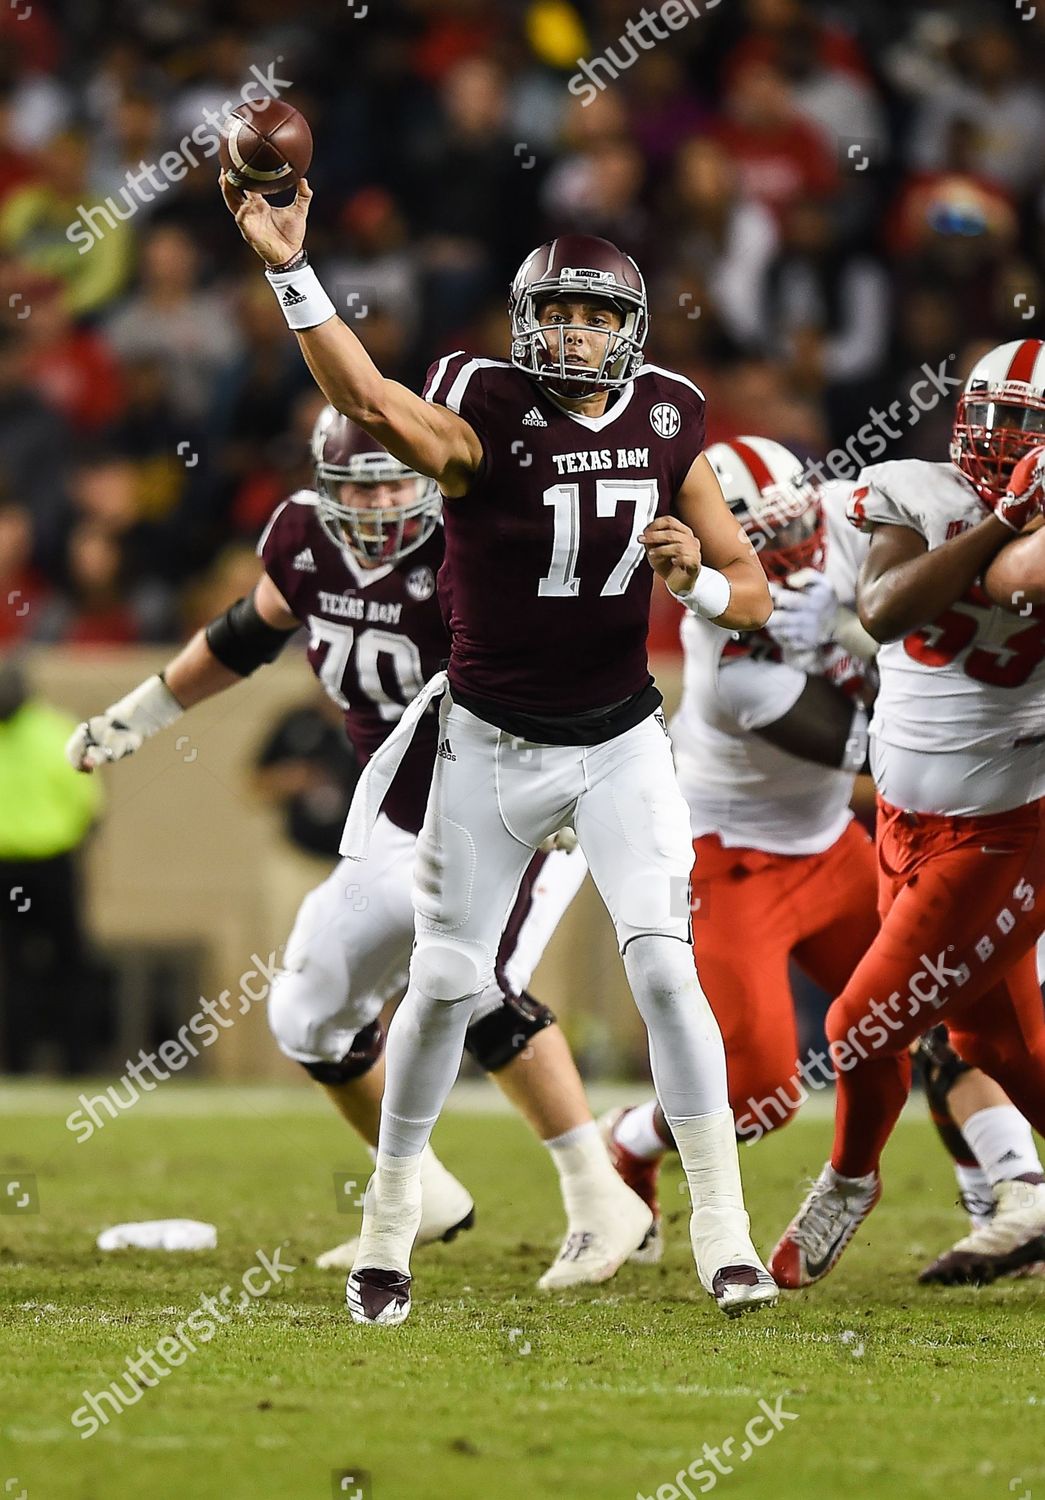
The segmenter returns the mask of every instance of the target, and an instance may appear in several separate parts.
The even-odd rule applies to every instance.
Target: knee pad
[[[933,1111],[945,1115],[949,1114],[947,1097],[959,1077],[972,1070],[971,1065],[963,1060],[950,1044],[947,1026],[940,1024],[932,1028],[919,1039],[915,1048],[915,1054],[920,1064],[925,1082],[927,1098]]]
[[[523,1050],[534,1035],[555,1023],[556,1017],[549,1008],[525,992],[518,996],[505,995],[501,1003],[471,1022],[466,1035],[465,1048],[486,1072],[493,1073],[502,1068]]]
[[[454,1002],[481,993],[493,977],[493,957],[479,943],[458,941],[448,936],[426,934],[422,931],[417,934],[411,964],[411,982],[427,999],[444,1002]]]
[[[340,1085],[362,1076],[371,1070],[379,1059],[384,1049],[385,1034],[382,1023],[378,1020],[362,1030],[354,1037],[349,1051],[336,1061],[301,1061],[301,1065],[309,1075],[318,1082],[327,1085]]]

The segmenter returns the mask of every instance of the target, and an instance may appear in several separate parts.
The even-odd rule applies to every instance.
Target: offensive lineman
[[[439,757],[418,849],[415,942],[407,994],[390,1029],[376,1169],[366,1194],[361,1245],[346,1293],[356,1322],[400,1324],[411,1310],[410,1252],[420,1218],[420,1156],[456,1075],[469,1016],[492,972],[498,935],[534,848],[571,824],[615,924],[631,988],[649,1032],[654,1083],[678,1145],[692,1195],[691,1239],[700,1282],[728,1315],[777,1299],[777,1289],[750,1241],[719,1031],[698,982],[689,945],[688,879],[693,852],[645,651],[652,574],[640,566],[644,556],[689,607],[736,629],[758,628],[771,612],[765,576],[725,505],[703,450],[704,396],[683,377],[641,364],[647,323],[646,289],[634,263],[606,241],[565,236],[532,252],[512,283],[512,361],[444,357],[429,373],[426,400],[383,377],[329,302],[302,249],[310,188],[301,181],[292,207],[280,209],[221,182],[241,232],[258,254],[315,378],[330,400],[411,467],[436,479],[445,498],[446,560],[441,577],[449,605],[452,645],[448,673],[431,681],[362,776],[346,828],[345,851],[358,856],[409,733],[430,702],[441,695]]]
[[[908,1044],[933,1021],[945,1020],[958,1055],[993,1076],[1039,1133],[1045,1129],[1045,1023],[1033,949],[1045,925],[1045,629],[1040,609],[1014,593],[1004,547],[1041,512],[1045,469],[1045,345],[1030,338],[998,347],[976,362],[958,402],[949,464],[908,460],[865,468],[851,500],[851,518],[872,533],[859,587],[860,620],[883,645],[878,657],[882,685],[872,723],[872,767],[880,797],[877,836],[880,932],[829,1012],[827,1030],[839,1075],[833,1155],[773,1252],[773,1268],[785,1287],[802,1287],[828,1274],[880,1196],[879,1158],[911,1086]],[[997,1211],[984,1233],[1021,1246],[1027,1260],[1040,1259],[1045,1226],[1045,1178],[1033,1153],[998,1152],[986,1135],[970,1142],[988,1166]]]
[[[198,633],[166,669],[74,732],[68,758],[81,771],[126,756],[197,703],[232,686],[278,654],[303,623],[309,630],[308,663],[345,715],[346,730],[361,762],[368,760],[450,648],[434,585],[444,552],[436,485],[409,470],[330,406],[320,413],[312,436],[317,488],[295,494],[276,509],[258,545],[265,570],[255,590]],[[414,852],[436,756],[436,721],[431,714],[416,736],[387,797],[366,863],[343,862],[302,904],[269,999],[269,1022],[282,1052],[303,1066],[372,1149],[375,1145],[384,1074],[381,1010],[404,986],[413,932],[411,881]],[[569,1224],[563,1250],[538,1284],[546,1290],[609,1278],[650,1227],[650,1212],[612,1172],[566,1042],[551,1011],[524,991],[543,948],[587,872],[579,851],[536,853],[525,876],[500,946],[496,971],[475,1009],[465,1045],[546,1143],[558,1170]],[[474,1219],[472,1197],[427,1147],[423,1155],[421,1242],[451,1238]],[[319,1257],[322,1267],[348,1268],[355,1253],[354,1239]]]
[[[849,483],[810,484],[798,459],[777,442],[753,436],[713,445],[707,452],[728,504],[751,538],[770,581],[775,608],[764,630],[738,639],[688,614],[682,620],[685,666],[682,705],[671,726],[680,783],[689,804],[695,852],[694,949],[725,1042],[731,1101],[740,1138],[751,1141],[789,1121],[806,1096],[805,1081],[820,1088],[834,1077],[823,1054],[814,1054],[817,1067],[797,1066],[798,1038],[789,971],[792,959],[831,995],[840,992],[877,933],[876,872],[872,842],[849,812],[854,778],[864,767],[876,642],[863,631],[854,613],[857,576],[869,539],[846,522]],[[966,1120],[1036,1161],[1030,1128],[995,1083],[957,1058],[941,1026],[919,1045],[934,1122],[954,1160],[959,1187],[977,1232],[995,1208],[987,1182],[960,1130]],[[646,1263],[659,1257],[657,1175],[671,1135],[655,1102],[613,1112],[602,1121],[617,1169],[655,1212],[654,1232],[632,1258]],[[987,1246],[962,1245],[922,1272],[922,1280],[992,1279],[999,1257]]]

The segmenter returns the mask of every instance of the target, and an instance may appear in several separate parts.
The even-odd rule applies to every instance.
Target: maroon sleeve
[[[469,492],[475,489],[480,480],[488,480],[492,470],[496,451],[490,440],[491,420],[488,391],[484,376],[486,368],[502,366],[504,362],[478,358],[460,350],[434,362],[429,369],[422,394],[427,401],[445,406],[462,417],[476,433],[482,446],[482,461]]]

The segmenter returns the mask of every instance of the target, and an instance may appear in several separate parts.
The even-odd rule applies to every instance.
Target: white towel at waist
[[[404,758],[421,718],[434,700],[442,696],[447,687],[447,674],[441,670],[433,676],[407,707],[396,726],[367,762],[356,785],[340,845],[340,855],[358,861],[367,858],[371,834],[387,792]]]

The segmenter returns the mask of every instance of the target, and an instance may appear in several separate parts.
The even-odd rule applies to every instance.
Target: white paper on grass
[[[217,1231],[215,1225],[191,1219],[161,1219],[120,1224],[103,1230],[97,1237],[97,1248],[103,1252],[127,1248],[138,1248],[168,1251],[193,1251],[217,1248]]]

